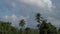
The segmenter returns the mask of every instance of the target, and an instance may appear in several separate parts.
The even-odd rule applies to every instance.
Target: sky
[[[54,25],[56,26],[60,24],[60,3],[59,5],[60,1],[60,0],[0,0],[0,20],[7,21],[8,21],[12,22],[12,26],[14,26],[18,27],[19,22],[21,19],[25,19],[26,23],[25,27],[26,26],[28,26],[34,28],[32,27],[36,27],[36,23],[37,25],[35,18],[36,13],[41,13],[41,15]]]

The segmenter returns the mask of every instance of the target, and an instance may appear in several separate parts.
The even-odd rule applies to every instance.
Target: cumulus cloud
[[[4,16],[5,21],[7,18],[7,21],[11,21],[13,26],[17,26],[16,25],[18,26],[20,20],[23,19],[24,19],[26,24],[25,27],[27,27],[27,21],[29,18],[29,16],[24,16],[26,17],[22,16],[17,16],[14,14],[10,15],[12,16],[7,16],[9,15]],[[16,24],[16,22],[17,22],[17,23]]]
[[[20,0],[20,2],[25,2],[23,3],[29,4],[40,7],[50,9],[53,7],[52,1],[50,0]]]
[[[17,19],[17,16],[13,14],[11,17],[14,21]]]
[[[23,17],[25,16],[21,16],[18,18],[26,20],[30,17],[29,16]]]
[[[4,18],[9,20],[10,19],[14,21],[17,19],[17,16],[13,14],[14,15],[9,16],[5,16]]]

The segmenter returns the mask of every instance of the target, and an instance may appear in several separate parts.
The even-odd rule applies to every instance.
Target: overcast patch
[[[31,4],[31,5],[43,8],[50,9],[54,7],[54,6],[51,0],[19,0],[19,1],[27,4]]]

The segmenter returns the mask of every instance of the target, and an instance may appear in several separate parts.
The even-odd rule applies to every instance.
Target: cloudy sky
[[[54,25],[59,25],[60,23],[60,3],[59,5],[60,1],[60,0],[0,0],[0,19],[4,21],[8,21],[12,22],[13,27],[14,26],[18,26],[19,20],[24,19],[25,19],[26,23],[26,27],[27,25],[31,27],[32,27],[36,26],[35,18],[35,14],[39,12],[39,13],[43,14],[41,15],[48,19],[48,21],[49,21]]]

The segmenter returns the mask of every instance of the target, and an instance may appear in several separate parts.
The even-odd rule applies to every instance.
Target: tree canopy
[[[28,27],[24,28],[23,28],[26,24],[24,19],[21,19],[19,22],[19,26],[21,26],[20,30],[18,27],[18,29],[10,24],[12,24],[13,23],[9,22],[0,21],[0,34],[60,34],[60,27],[57,31],[57,29],[54,25],[53,26],[51,22],[47,22],[48,20],[42,18],[40,13],[37,13],[35,17],[37,18],[35,18],[37,23],[39,24],[35,25],[39,28],[38,29],[34,28],[36,29]]]

